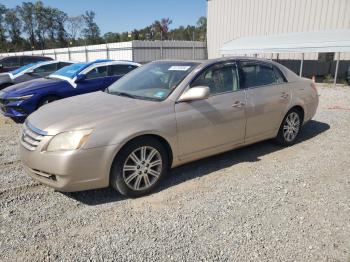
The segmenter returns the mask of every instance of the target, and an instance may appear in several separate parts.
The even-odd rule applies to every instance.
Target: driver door
[[[245,91],[240,89],[238,71],[235,62],[224,63],[216,64],[203,71],[191,84],[190,88],[197,86],[208,86],[210,90],[210,94],[209,99],[186,102],[180,102],[175,104],[179,150],[180,152],[180,160],[190,160],[231,149],[244,142],[246,121],[244,105],[246,101]]]
[[[77,86],[75,89],[78,94],[82,94],[92,92],[100,91],[105,89],[108,85],[107,81],[106,80],[107,76],[107,72],[108,66],[99,66],[92,69],[88,72],[86,73],[86,77],[83,81],[79,82],[77,82]]]

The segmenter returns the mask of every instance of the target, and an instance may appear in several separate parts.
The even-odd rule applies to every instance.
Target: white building
[[[350,0],[207,0],[208,9],[208,26],[207,30],[208,54],[208,58],[213,58],[220,57],[219,50],[225,42],[242,37],[249,36],[274,35],[295,32],[299,32],[320,31],[334,29],[350,29]],[[300,59],[302,54],[280,54],[279,59]],[[305,54],[305,60],[318,60],[318,54]],[[350,53],[341,53],[340,60],[350,60]],[[275,53],[274,58],[277,58]]]
[[[207,17],[207,38],[208,58],[216,58],[221,56],[220,51],[224,44],[230,41],[244,37],[271,36],[284,35],[289,33],[308,32],[331,31],[337,29],[350,29],[350,0],[207,0],[207,7],[208,12]],[[317,81],[323,81],[328,74],[333,78],[337,71],[338,81],[346,78],[347,71],[350,66],[350,53],[314,53],[293,53],[257,54],[261,57],[277,60],[297,73],[307,77],[316,76]],[[339,55],[339,59],[338,68],[336,61]],[[302,67],[300,60],[305,59]]]

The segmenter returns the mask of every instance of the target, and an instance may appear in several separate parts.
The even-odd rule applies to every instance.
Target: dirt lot
[[[0,118],[0,261],[74,260],[161,261],[233,261],[245,261],[249,260],[268,261],[350,261],[350,87],[319,87],[320,103],[318,112],[314,119],[304,127],[298,144],[288,148],[281,148],[269,142],[264,142],[177,168],[163,181],[160,189],[153,195],[133,200],[123,198],[110,189],[64,194],[38,184],[25,175],[18,157],[18,138],[21,126]]]

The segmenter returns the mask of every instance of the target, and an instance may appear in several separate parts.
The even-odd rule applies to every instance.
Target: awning
[[[270,53],[295,53],[326,52],[350,52],[350,29],[336,29],[338,30],[333,30],[309,32],[301,32],[266,36],[242,37],[225,43],[220,50],[221,55],[249,54]]]

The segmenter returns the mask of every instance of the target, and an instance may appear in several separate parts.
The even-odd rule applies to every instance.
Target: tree
[[[34,5],[34,15],[36,22],[36,28],[35,32],[37,36],[38,40],[40,44],[40,48],[43,49],[45,48],[45,36],[48,29],[48,24],[50,23],[49,14],[49,9],[45,8],[42,1],[37,1]]]
[[[119,42],[121,41],[121,37],[119,33],[108,32],[104,34],[103,37],[106,43]]]
[[[169,26],[172,22],[173,21],[168,18],[162,18],[159,22],[159,20],[154,21],[154,22],[152,25],[152,33],[154,37],[155,35],[155,39],[168,39],[168,36]]]
[[[81,34],[82,29],[84,25],[84,20],[82,16],[80,15],[81,16],[68,17],[66,21],[66,25],[68,36],[73,43]]]
[[[198,40],[203,41],[206,39],[207,25],[207,18],[202,16],[202,17],[199,18],[197,22],[197,30]]]
[[[88,44],[97,44],[101,42],[100,34],[100,30],[98,26],[95,21],[95,13],[92,11],[86,11],[84,15],[82,16],[84,20],[85,24],[85,28],[83,30],[83,34]]]
[[[19,12],[21,19],[25,25],[22,30],[28,35],[29,39],[28,38],[31,47],[34,48],[36,45],[35,31],[36,27],[36,22],[34,14],[35,14],[35,7],[33,3],[29,2],[23,2],[20,8],[19,7]]]
[[[5,19],[5,15],[7,10],[5,6],[1,4],[0,5],[0,50],[5,51],[6,49],[6,36]]]
[[[67,42],[66,40],[67,38],[67,33],[65,29],[65,24],[68,18],[67,14],[60,10],[56,9],[55,16],[55,21],[57,33],[57,39],[60,47],[62,47],[66,46]]]
[[[6,11],[5,18],[6,28],[9,35],[11,39],[12,46],[18,49],[22,47],[22,42],[21,33],[22,23],[18,16],[18,7]]]

